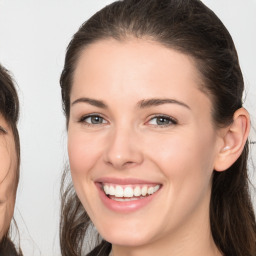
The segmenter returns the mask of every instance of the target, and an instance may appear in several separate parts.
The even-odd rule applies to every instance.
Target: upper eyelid
[[[102,118],[106,119],[106,117],[104,117],[104,115],[97,113],[89,113],[91,114],[86,114],[81,116],[80,119],[83,119],[89,117],[98,116]]]
[[[172,121],[176,122],[177,124],[178,122],[179,121],[175,118],[171,116],[164,114],[155,114],[153,115],[152,115],[149,117],[147,122],[155,118],[162,117],[169,119]]]
[[[84,120],[91,117],[97,116],[103,119],[108,122],[108,120],[105,116],[104,118],[104,115],[97,113],[89,113],[91,114],[86,114],[82,116],[78,119],[78,122],[83,122],[83,120]]]

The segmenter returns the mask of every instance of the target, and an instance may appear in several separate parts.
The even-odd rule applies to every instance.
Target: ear
[[[239,157],[241,155],[249,133],[250,127],[250,120],[249,115],[246,109],[240,108],[234,113],[233,120],[232,124],[227,127],[223,128],[221,132],[221,138],[222,142],[219,147],[215,161],[214,169],[217,171],[224,171],[230,167]]]

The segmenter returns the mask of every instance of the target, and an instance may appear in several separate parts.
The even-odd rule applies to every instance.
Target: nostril
[[[128,161],[126,162],[120,163],[122,162],[119,163],[118,164],[124,166],[126,165],[130,165],[135,163],[132,161]],[[115,163],[114,163],[110,161],[107,161],[107,164],[112,165],[114,165],[118,163]]]
[[[118,161],[120,162],[116,161],[112,162],[113,161],[106,161],[106,164],[116,168],[119,169],[127,168],[128,167],[130,168],[136,165],[137,165],[137,163],[133,161]]]
[[[132,164],[134,162],[131,161],[129,161],[124,164]]]
[[[128,168],[132,168],[140,164],[140,163],[135,162],[131,161],[128,161],[124,163],[122,164],[124,165],[120,166],[121,169]]]

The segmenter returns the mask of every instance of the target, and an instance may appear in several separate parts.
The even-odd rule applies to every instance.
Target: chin
[[[107,241],[112,244],[121,246],[126,247],[137,247],[142,246],[148,243],[149,243],[149,239],[146,238],[146,237],[138,235],[125,234],[121,236],[117,236],[115,235],[104,238]]]
[[[148,234],[152,234],[152,231],[147,230],[143,229],[144,230],[137,230],[118,228],[112,228],[111,230],[107,230],[103,231],[99,230],[100,233],[105,240],[112,244],[122,246],[129,246],[127,247],[133,246],[137,247],[138,246],[142,246],[150,242],[154,239]]]

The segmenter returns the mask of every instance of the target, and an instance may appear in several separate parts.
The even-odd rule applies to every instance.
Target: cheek
[[[72,179],[76,193],[83,205],[89,215],[92,216],[91,206],[94,205],[97,200],[97,193],[95,185],[92,180],[94,167],[98,164],[98,161],[102,154],[100,149],[102,148],[102,143],[100,143],[96,136],[91,136],[87,134],[83,134],[82,132],[74,131],[71,128],[68,134],[68,152],[69,158],[70,168]]]
[[[165,209],[165,214],[167,220],[170,215],[174,218],[169,224],[174,226],[181,222],[178,220],[185,220],[203,204],[207,210],[211,186],[211,177],[213,169],[214,156],[213,145],[213,137],[199,135],[191,132],[180,135],[166,136],[166,138],[161,140],[161,143],[157,143],[151,139],[151,141],[155,146],[150,148],[152,150],[147,152],[164,177],[164,188],[166,192],[164,201],[159,203],[159,208]],[[169,202],[168,206],[165,202]]]
[[[101,154],[100,149],[103,147],[100,147],[100,142],[96,139],[98,138],[93,139],[92,136],[70,130],[68,134],[68,152],[70,165],[72,176],[76,176],[77,175],[79,176],[88,175],[88,172],[93,168]]]
[[[15,198],[15,194],[17,183],[17,160],[16,153],[14,145],[11,144],[7,146],[9,147],[4,147],[4,148],[0,146],[0,202],[6,202],[10,199]]]
[[[1,183],[5,178],[7,174],[11,167],[11,158],[6,149],[2,150],[0,146],[0,185]]]
[[[13,195],[8,198],[8,199],[5,203],[1,203],[0,206],[0,241],[3,236],[4,236],[8,229],[10,225],[13,214],[15,201],[15,196]]]
[[[181,184],[187,182],[189,187],[191,182],[196,186],[203,182],[207,183],[209,180],[213,169],[215,152],[214,151],[215,135],[211,133],[204,134],[203,132],[196,132],[198,129],[189,129],[191,130],[177,133],[162,135],[162,137],[157,138],[152,136],[148,144],[147,143],[145,149],[148,149],[147,153],[155,164],[159,166],[168,181],[169,181],[181,188]]]
[[[8,169],[4,171],[5,175],[4,174],[4,178],[1,172],[0,194],[0,238],[4,235],[8,228],[10,224],[13,214],[15,201],[16,181],[16,166],[17,165],[10,161],[9,160]]]

